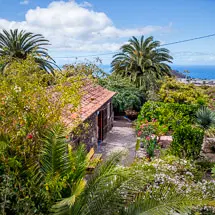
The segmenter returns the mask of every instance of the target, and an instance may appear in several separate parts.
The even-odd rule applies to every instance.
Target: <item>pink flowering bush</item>
[[[155,149],[158,149],[159,147],[158,142],[159,144],[160,136],[161,136],[165,134],[168,130],[168,128],[164,125],[160,125],[158,121],[156,119],[152,119],[151,123],[150,121],[149,123],[148,120],[142,120],[137,122],[136,128],[137,132],[137,136],[139,140],[140,144],[140,147],[144,147],[146,149],[147,155],[149,159],[154,156]]]

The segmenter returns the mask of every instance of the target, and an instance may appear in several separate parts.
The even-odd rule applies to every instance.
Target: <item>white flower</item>
[[[21,92],[22,91],[21,88],[22,87],[18,87],[17,84],[14,88],[14,91],[17,93]]]

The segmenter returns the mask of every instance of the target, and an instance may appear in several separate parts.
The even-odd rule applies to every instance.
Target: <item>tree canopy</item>
[[[30,32],[27,32],[23,30],[20,31],[17,29],[13,30],[9,30],[11,31],[3,30],[4,31],[0,33],[0,56],[6,58],[4,59],[8,59],[3,63],[5,64],[1,64],[1,68],[2,72],[14,59],[26,59],[29,54],[33,54],[35,62],[38,64],[39,68],[44,70],[48,72],[54,73],[54,69],[57,67],[54,60],[51,58],[47,51],[49,51],[44,47],[50,45],[48,40],[44,38],[41,34],[34,34]]]
[[[152,37],[145,38],[142,36],[139,41],[135,36],[128,40],[128,44],[123,45],[120,52],[115,55],[111,65],[112,65],[112,69],[114,73],[119,74],[124,77],[129,77],[131,81],[135,83],[138,86],[147,86],[155,80],[162,78],[164,76],[171,76],[171,69],[168,63],[172,63],[173,58],[170,54],[168,49],[164,48],[160,48],[160,41],[154,41]]]

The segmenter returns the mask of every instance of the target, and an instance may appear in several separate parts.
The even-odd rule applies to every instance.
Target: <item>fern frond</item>
[[[8,136],[4,134],[0,134],[0,154],[4,153],[7,148],[8,147],[10,143],[10,139],[9,136]]]

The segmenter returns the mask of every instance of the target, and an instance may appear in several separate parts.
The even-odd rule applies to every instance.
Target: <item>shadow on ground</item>
[[[122,163],[120,164],[126,165],[130,165],[133,161],[135,157],[135,153],[136,137],[134,128],[132,127],[132,123],[127,121],[128,120],[121,119],[120,120],[114,121],[114,125],[112,129],[108,134],[106,138],[103,142],[98,148],[97,152],[103,154],[103,159],[105,160],[111,153],[116,152],[122,151],[127,152],[125,156],[123,156]]]

